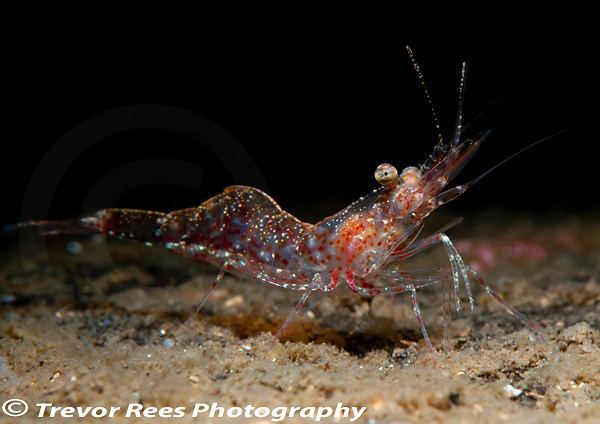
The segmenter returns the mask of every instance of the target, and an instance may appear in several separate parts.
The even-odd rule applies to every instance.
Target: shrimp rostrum
[[[434,351],[418,306],[417,289],[439,283],[444,289],[444,345],[448,346],[451,309],[461,310],[460,289],[466,292],[470,308],[475,308],[470,282],[477,283],[509,312],[537,333],[538,328],[496,294],[463,260],[446,232],[456,221],[451,223],[432,235],[417,241],[424,219],[437,208],[462,194],[483,176],[462,185],[448,188],[448,184],[472,157],[487,134],[471,139],[461,139],[462,106],[466,68],[463,64],[455,132],[447,141],[441,136],[435,109],[431,108],[438,135],[437,143],[426,161],[419,166],[411,166],[398,173],[392,165],[382,164],[376,170],[375,177],[380,187],[339,212],[314,224],[302,222],[281,208],[270,196],[255,188],[244,186],[232,186],[196,207],[166,213],[129,209],[106,209],[68,221],[35,221],[18,224],[16,228],[33,226],[48,234],[88,231],[102,233],[109,237],[129,239],[151,245],[159,245],[175,253],[218,266],[220,272],[197,306],[197,311],[227,272],[283,288],[302,292],[298,303],[275,336],[280,337],[291,321],[306,304],[311,294],[318,290],[328,292],[345,283],[353,291],[365,296],[380,296],[406,292],[410,294],[416,319],[428,348]],[[443,245],[449,261],[449,272],[444,268],[402,271],[402,261],[438,244]],[[431,101],[427,87],[409,48],[409,53],[430,106]]]

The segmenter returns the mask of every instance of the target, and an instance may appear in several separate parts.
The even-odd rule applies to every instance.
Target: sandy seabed
[[[274,408],[284,406],[310,407],[343,405],[368,407],[357,423],[453,423],[538,422],[600,423],[600,216],[592,214],[566,219],[533,220],[529,217],[516,218],[500,215],[484,215],[450,233],[464,257],[500,293],[530,319],[541,324],[547,338],[540,342],[515,318],[505,313],[488,295],[475,287],[477,309],[454,314],[452,326],[452,351],[442,353],[441,288],[434,286],[420,291],[421,306],[434,344],[439,350],[433,362],[415,323],[408,295],[365,299],[346,290],[316,296],[280,342],[272,337],[297,300],[299,294],[227,276],[198,317],[190,317],[190,309],[212,282],[217,270],[155,249],[128,243],[92,239],[17,237],[2,252],[0,274],[0,399],[21,398],[32,406],[28,414],[18,419],[0,414],[0,422],[35,422],[36,402],[65,406],[122,406],[137,402],[147,407],[176,407],[215,402],[224,407],[253,405]],[[176,422],[272,422],[271,418],[211,418],[186,414]],[[446,264],[441,248],[415,258],[409,269]],[[120,418],[122,422],[167,422],[168,418]],[[284,421],[306,423],[315,420],[296,416]],[[349,422],[346,418],[325,418],[320,422]],[[69,418],[54,418],[46,422],[74,422]],[[102,418],[87,418],[76,422],[102,422]]]

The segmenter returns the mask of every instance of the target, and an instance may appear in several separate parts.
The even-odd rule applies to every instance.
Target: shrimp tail
[[[85,227],[79,220],[72,219],[74,220],[69,220],[51,221],[45,220],[27,221],[5,226],[2,230],[4,232],[12,232],[23,229],[36,229],[43,235],[66,234],[89,233],[95,233],[94,229]]]
[[[68,234],[89,234],[98,233],[117,238],[129,239],[141,242],[151,243],[160,241],[160,229],[164,213],[131,209],[104,209],[97,212],[73,219],[67,220],[50,221],[46,220],[22,222],[4,227],[3,231],[8,232],[22,229],[35,228],[43,235]]]

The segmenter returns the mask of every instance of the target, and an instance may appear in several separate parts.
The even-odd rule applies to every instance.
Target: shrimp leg
[[[202,297],[200,301],[195,305],[192,313],[188,319],[189,320],[196,316],[198,314],[205,303],[220,281],[221,281],[225,274],[233,265],[233,261],[226,261],[220,270],[217,276],[206,293]]]
[[[452,268],[452,275],[456,294],[458,294],[459,277],[458,274],[460,272],[466,289],[470,305],[471,311],[475,310],[475,304],[470,285],[467,268],[462,258],[446,234],[441,234],[441,239],[447,252],[448,257]],[[455,299],[457,312],[460,311],[460,297],[456,295]]]
[[[423,337],[430,352],[434,353],[434,350],[431,342],[423,319],[420,310],[418,302],[416,289],[414,285],[410,284],[406,287],[411,291],[411,297],[413,309],[417,322],[422,333]]]
[[[545,339],[544,335],[541,331],[539,324],[530,321],[521,313],[513,307],[507,302],[489,286],[482,279],[472,268],[468,267],[467,270],[472,274],[476,281],[486,292],[489,295],[495,300],[511,315],[515,316],[523,323],[528,327],[538,336],[539,340],[543,342]]]
[[[464,267],[464,271],[470,273],[478,284],[484,289],[486,293],[502,306],[508,314],[516,317],[536,334],[541,342],[545,339],[539,324],[530,321],[520,312],[506,301],[488,285],[484,281],[472,268],[467,266],[462,263]],[[384,275],[384,279],[391,281],[409,281],[401,286],[378,288],[371,288],[371,295],[382,295],[399,292],[406,291],[411,280],[411,273],[393,270],[388,272]],[[444,339],[444,346],[448,345],[451,317],[449,304],[451,295],[449,286],[444,288],[443,313]],[[416,277],[420,279],[412,283],[414,287],[422,287],[440,281],[436,281],[431,277]],[[441,282],[444,286],[448,286],[442,270]],[[452,271],[454,283],[457,276],[454,267]],[[455,252],[457,250],[452,246]]]
[[[383,281],[402,282],[402,286],[376,288],[382,295],[395,292],[400,287],[402,288],[411,283],[416,289],[441,282],[443,287],[442,308],[443,344],[445,351],[450,350],[450,344],[451,324],[452,318],[451,314],[452,306],[452,287],[443,268],[431,268],[433,269],[414,270],[408,271],[390,270],[380,274],[379,276]],[[371,288],[375,287],[370,285]]]
[[[275,335],[275,338],[278,339],[281,337],[287,328],[300,311],[305,307],[309,297],[312,293],[312,292],[318,288],[320,279],[320,275],[316,274],[311,283],[309,287],[305,290],[300,299],[281,327]]]
[[[458,313],[461,309],[459,292],[460,278],[462,277],[467,293],[470,305],[472,311],[475,307],[466,266],[460,255],[448,237],[443,233],[436,233],[415,243],[404,250],[392,253],[392,257],[399,260],[404,260],[440,243],[444,245],[451,265],[454,288],[455,308]]]
[[[308,284],[290,280],[296,275],[287,275],[281,270],[278,272],[265,264],[254,264],[241,260],[230,259],[225,262],[209,289],[195,307],[193,314],[188,320],[198,313],[212,292],[228,271],[236,271],[243,275],[247,275],[264,282],[278,286],[289,288],[293,287],[296,290],[305,290],[295,307],[276,334],[274,338],[279,339],[293,320],[301,310],[305,307],[309,297],[313,291],[319,289],[321,280],[320,274],[316,274]],[[328,288],[334,289],[338,282],[328,285]],[[272,274],[284,274],[284,278],[278,278]],[[286,280],[285,277],[291,278]]]
[[[452,287],[448,278],[447,278],[444,270],[441,271],[441,276],[443,288],[442,311],[443,335],[443,342],[444,350],[449,351],[450,349],[451,324],[452,322]]]
[[[200,311],[203,306],[218,284],[223,278],[226,272],[230,272],[242,277],[249,277],[265,283],[294,290],[304,290],[311,285],[301,281],[295,274],[263,264],[254,263],[236,258],[232,258],[225,261],[221,267],[217,276],[209,288],[204,294],[198,303],[194,306],[193,311],[187,319],[188,321],[194,318]],[[185,251],[172,250],[176,253],[185,254]]]
[[[423,319],[421,313],[418,301],[416,288],[434,284],[440,281],[439,279],[426,279],[418,280],[418,279],[409,283],[388,287],[379,288],[371,286],[369,283],[361,283],[361,287],[356,287],[356,291],[361,294],[373,297],[378,296],[405,292],[410,291],[411,293],[411,300],[416,320],[426,344],[430,352],[435,352],[431,342]]]

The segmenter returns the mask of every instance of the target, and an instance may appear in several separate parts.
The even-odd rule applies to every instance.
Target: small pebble
[[[16,296],[9,294],[8,294],[0,297],[1,301],[1,303],[8,304],[12,303],[16,300]]]
[[[171,349],[174,345],[174,341],[170,338],[166,338],[163,342],[163,346],[167,349]]]
[[[72,242],[67,243],[66,248],[67,252],[71,253],[72,254],[77,254],[81,253],[82,249],[82,247],[80,243],[75,241],[70,241]]]
[[[224,307],[226,308],[230,308],[239,306],[244,303],[244,298],[240,294],[229,299],[224,303]]]
[[[523,392],[522,390],[518,389],[513,386],[509,384],[504,387],[504,391],[506,392],[509,397],[516,397],[520,396]]]

